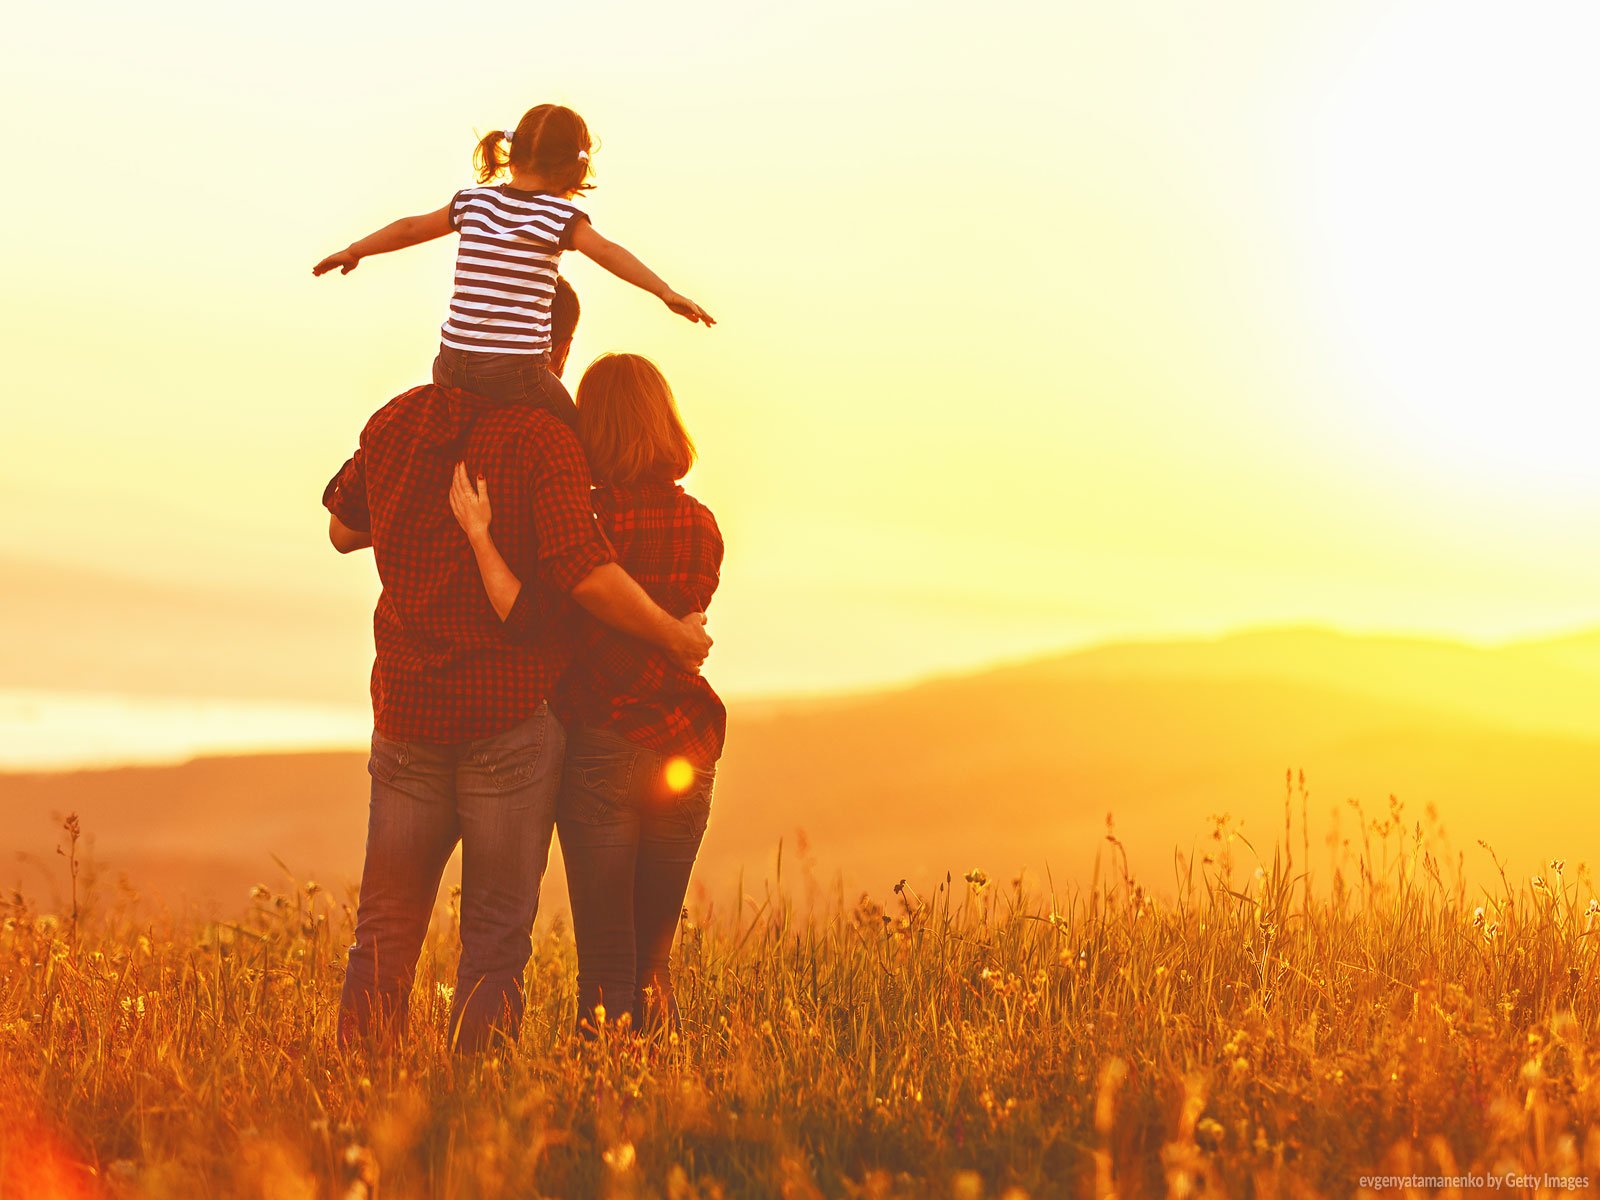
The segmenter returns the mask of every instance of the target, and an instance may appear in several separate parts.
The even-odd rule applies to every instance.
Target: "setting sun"
[[[1600,438],[1600,365],[1589,348],[1600,311],[1592,281],[1600,271],[1600,235],[1591,217],[1600,207],[1600,168],[1571,125],[1596,101],[1588,38],[1569,29],[1577,10],[1554,5],[1517,13],[1471,6],[1412,4],[1386,14],[1338,70],[1308,125],[1301,203],[1316,294],[1327,342],[1352,403],[1343,412],[1355,432],[1392,448],[1397,468],[1434,477],[1460,493],[1501,496],[1537,522],[1543,496],[1593,507],[1600,496],[1591,450]],[[1505,489],[1526,490],[1521,501]]]

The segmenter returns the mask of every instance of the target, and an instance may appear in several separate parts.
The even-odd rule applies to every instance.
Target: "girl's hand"
[[[478,475],[475,489],[468,477],[464,462],[458,462],[454,470],[449,496],[451,510],[470,540],[475,542],[486,536],[493,516],[484,477]]]
[[[660,297],[670,310],[688,319],[692,322],[702,323],[709,327],[716,323],[714,319],[694,301],[675,292],[668,291]]]
[[[355,269],[361,259],[348,248],[329,256],[320,261],[313,269],[313,275],[318,277],[336,268],[341,268],[341,274],[347,275]]]

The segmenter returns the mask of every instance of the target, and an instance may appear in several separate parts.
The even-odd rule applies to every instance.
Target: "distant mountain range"
[[[1111,813],[1138,875],[1156,889],[1171,886],[1174,852],[1208,847],[1212,815],[1226,813],[1264,853],[1283,832],[1286,771],[1306,772],[1313,870],[1327,873],[1334,811],[1341,837],[1357,836],[1351,798],[1379,817],[1396,795],[1409,825],[1433,805],[1472,874],[1489,867],[1476,839],[1487,839],[1515,871],[1538,872],[1552,856],[1568,860],[1568,875],[1600,848],[1600,633],[1489,649],[1424,639],[1367,637],[1293,629],[1245,633],[1216,640],[1119,644],[873,694],[755,704],[734,711],[701,869],[702,902],[731,903],[741,872],[747,893],[773,875],[781,839],[785,885],[823,895],[882,892],[903,876],[922,883],[977,866],[1002,882],[1021,870],[1058,884],[1087,881]],[[359,873],[366,808],[364,761],[360,755],[333,753],[203,759],[180,766],[0,778],[0,882],[46,901],[64,875],[50,814],[76,810],[93,840],[104,892],[121,875],[146,897],[199,899],[232,909],[255,881],[274,884],[274,854],[302,876],[342,885]]]

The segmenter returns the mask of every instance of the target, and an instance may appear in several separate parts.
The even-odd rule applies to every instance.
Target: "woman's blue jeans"
[[[693,769],[686,785],[676,792],[666,784],[667,758],[601,728],[579,727],[573,730],[567,753],[557,819],[567,873],[578,959],[579,1033],[593,1033],[598,1005],[610,1023],[629,1013],[635,1030],[677,1020],[671,969],[671,949],[692,870],[709,818],[715,769]]]
[[[462,847],[461,953],[449,1024],[452,1046],[461,1053],[482,1050],[497,1033],[516,1039],[524,1010],[523,973],[531,952],[531,935],[551,839],[565,744],[563,727],[545,704],[535,716],[495,736],[458,744],[401,743],[374,735],[370,762],[371,798],[368,835],[355,932],[342,992],[339,1031],[341,1042],[373,1035],[386,1042],[404,1028],[415,971],[444,868],[459,841]]]

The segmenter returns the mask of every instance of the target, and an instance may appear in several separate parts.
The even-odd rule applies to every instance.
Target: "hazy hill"
[[[1567,639],[1496,649],[1294,630],[1246,634],[1214,641],[1113,646],[879,694],[736,709],[699,879],[724,903],[741,868],[748,888],[771,871],[778,840],[785,840],[785,878],[799,886],[808,873],[797,830],[804,833],[812,879],[829,891],[840,873],[849,892],[981,867],[999,879],[1023,867],[1061,880],[1086,878],[1111,811],[1140,873],[1157,887],[1171,878],[1173,850],[1205,843],[1211,813],[1231,813],[1258,845],[1282,830],[1285,769],[1305,770],[1311,788],[1313,863],[1326,864],[1330,809],[1338,809],[1344,835],[1356,832],[1347,797],[1381,815],[1395,793],[1412,819],[1434,804],[1473,869],[1487,863],[1474,842],[1485,837],[1520,871],[1534,871],[1556,854],[1576,865],[1599,847],[1600,639]],[[147,894],[210,896],[231,907],[253,881],[274,881],[272,854],[327,884],[352,879],[359,869],[367,797],[362,755],[321,754],[201,760],[179,767],[0,778],[2,881],[41,896],[61,873],[49,814],[75,808],[95,838],[95,857]]]

